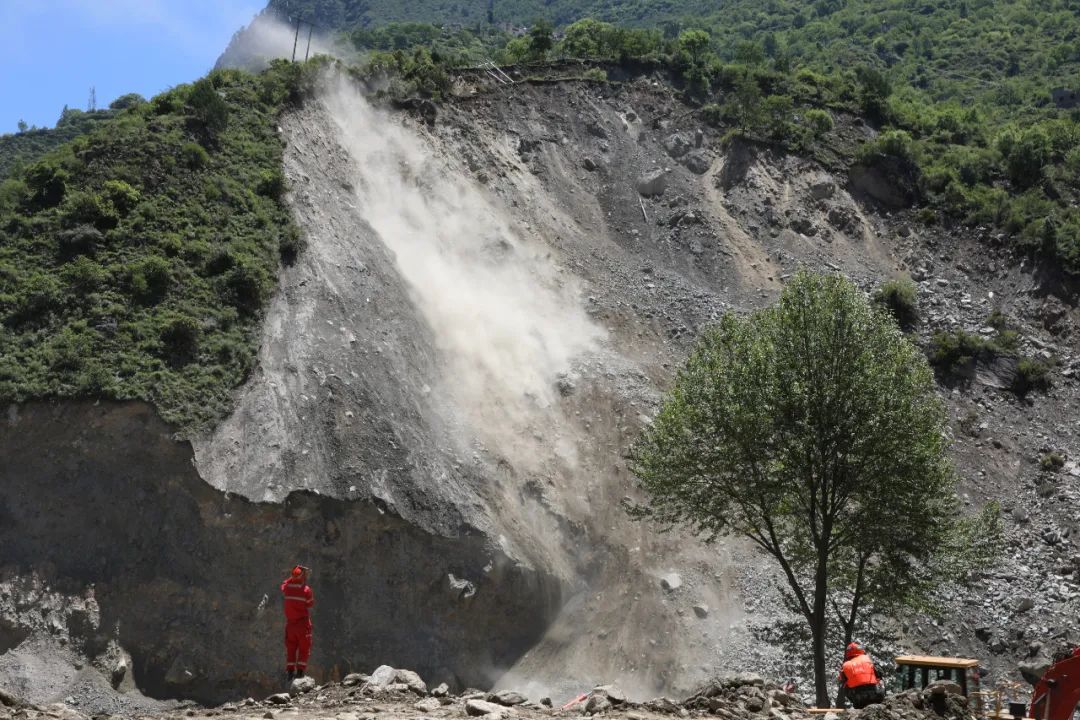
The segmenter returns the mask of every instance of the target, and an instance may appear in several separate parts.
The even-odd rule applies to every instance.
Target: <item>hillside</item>
[[[166,418],[188,428],[220,418],[230,407],[230,392],[250,371],[263,304],[272,290],[281,256],[295,256],[299,236],[282,202],[281,147],[273,121],[289,95],[292,69],[286,67],[257,78],[230,70],[75,127],[82,135],[43,154],[0,183],[0,319],[6,331],[0,336],[0,401],[7,403],[35,398],[96,397],[153,401]],[[69,128],[63,122],[42,141],[53,145]]]
[[[1007,552],[923,614],[873,618],[859,633],[881,657],[896,649],[980,657],[995,679],[1016,679],[1019,662],[1037,664],[1080,637],[1080,425],[1080,326],[1079,117],[1045,102],[1044,91],[1076,58],[1049,70],[1046,37],[996,3],[921,4],[878,32],[861,2],[818,2],[766,36],[757,29],[787,22],[797,5],[775,1],[767,12],[732,2],[729,23],[670,32],[579,20],[554,39],[542,25],[523,38],[496,30],[406,25],[354,28],[377,4],[322,3],[361,62],[273,63],[259,75],[229,68],[121,110],[90,132],[19,165],[0,187],[0,537],[0,688],[39,703],[62,701],[89,715],[148,712],[175,697],[215,703],[274,693],[280,685],[279,573],[299,561],[316,568],[316,651],[310,670],[320,682],[389,662],[455,688],[509,688],[566,701],[593,685],[617,681],[633,699],[689,694],[721,669],[759,670],[774,678],[807,676],[805,645],[770,562],[737,538],[712,545],[629,521],[623,505],[638,497],[625,457],[702,331],[723,314],[765,306],[799,269],[844,273],[870,296],[881,290],[935,369],[948,412],[964,511],[1001,503]],[[997,11],[1024,54],[1019,101],[992,116],[993,95],[954,103],[963,87],[907,85],[899,38],[916,28],[939,39],[978,16],[976,41],[995,54],[990,27]],[[852,42],[889,37],[890,46],[848,61],[836,51],[845,18]],[[502,64],[502,74],[464,66],[488,54]],[[1030,7],[1037,24],[1068,4]]]
[[[17,133],[0,135],[0,179],[7,177],[17,166],[30,164],[51,150],[79,136],[91,132],[98,124],[115,116],[115,111],[111,109],[91,112],[84,112],[76,110],[65,110],[54,128],[34,128]]]

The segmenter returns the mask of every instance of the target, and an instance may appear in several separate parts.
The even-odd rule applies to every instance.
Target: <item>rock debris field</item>
[[[813,717],[837,720],[839,714],[813,715],[799,699],[753,673],[728,674],[711,681],[681,703],[665,697],[634,703],[617,685],[603,685],[583,693],[560,707],[549,698],[529,698],[513,689],[494,692],[467,690],[455,696],[444,683],[431,689],[417,673],[383,665],[370,675],[355,673],[338,682],[319,685],[310,676],[293,681],[286,692],[271,695],[261,701],[248,699],[211,708],[189,705],[159,714],[137,715],[141,720],[229,717],[239,720],[290,720],[297,717],[307,720],[429,720],[476,717],[488,720],[535,720],[541,718],[586,718],[600,716],[638,720],[666,718],[714,717],[729,720],[808,720]],[[913,720],[940,718],[952,720],[969,717],[967,703],[955,684],[939,681],[923,691],[914,690],[891,696],[882,704],[843,714],[851,720]],[[89,720],[90,716],[67,704],[28,705],[0,691],[0,720]],[[111,720],[117,716],[94,714],[93,720]]]

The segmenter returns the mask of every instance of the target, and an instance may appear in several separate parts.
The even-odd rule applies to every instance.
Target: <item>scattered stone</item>
[[[1052,663],[1049,659],[1040,655],[1022,662],[1018,663],[1018,669],[1025,680],[1034,686],[1041,678],[1049,668]]]
[[[835,182],[831,179],[824,179],[810,185],[810,195],[816,201],[832,198],[835,194],[837,189]]]
[[[582,165],[584,169],[590,172],[595,171],[598,167],[595,161],[590,157],[586,156],[582,161]]]
[[[446,683],[442,683],[437,686],[430,692],[433,697],[440,698],[447,697],[449,693],[449,688]]]
[[[497,704],[478,699],[467,700],[465,706],[466,714],[472,716],[478,716],[491,715],[500,716],[508,712],[508,708]]]
[[[672,591],[682,587],[682,582],[681,577],[675,573],[670,573],[661,578],[660,583],[662,588],[667,591]]]
[[[415,671],[398,669],[396,673],[396,682],[408,686],[408,689],[419,695],[427,695],[427,685]]]
[[[433,712],[441,708],[442,705],[438,698],[431,697],[420,700],[414,704],[414,708],[422,712]]]
[[[488,697],[488,701],[496,703],[500,705],[510,707],[523,704],[527,702],[527,698],[519,692],[511,690],[504,690],[493,694]]]
[[[268,696],[266,700],[269,704],[282,705],[287,704],[291,702],[291,697],[289,693],[280,693]]]
[[[371,676],[361,673],[352,673],[345,676],[342,681],[342,686],[350,687],[369,682]]]
[[[273,720],[274,716],[273,712],[268,710],[264,713],[262,717],[266,720]]]
[[[625,705],[628,701],[628,696],[619,686],[612,684],[595,687],[591,694],[595,695],[603,695],[614,705]]]
[[[708,606],[702,604],[700,605],[695,605],[691,608],[697,617],[703,619],[707,617],[709,613],[709,609]]]

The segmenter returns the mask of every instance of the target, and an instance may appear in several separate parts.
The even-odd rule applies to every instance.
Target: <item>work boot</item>
[[[305,673],[305,669],[297,669],[295,676],[298,679],[304,677]]]
[[[286,685],[291,685],[294,678],[294,671],[289,669],[286,673]]]

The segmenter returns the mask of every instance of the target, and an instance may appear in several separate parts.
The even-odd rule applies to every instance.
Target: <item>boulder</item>
[[[643,704],[645,708],[654,712],[665,714],[678,714],[682,708],[675,702],[667,698],[662,697],[647,701]]]
[[[1052,664],[1049,659],[1040,655],[1024,661],[1018,664],[1018,669],[1023,677],[1031,684],[1035,686]]]
[[[681,161],[686,168],[695,174],[700,175],[707,173],[710,169],[712,164],[706,152],[702,150],[696,150],[687,154]]]
[[[277,693],[266,698],[266,702],[276,705],[284,705],[291,702],[291,697],[289,693]]]
[[[667,186],[667,172],[664,170],[655,170],[639,177],[635,184],[635,187],[640,195],[647,197],[657,196],[663,194]]]
[[[466,714],[470,716],[479,716],[492,715],[501,716],[509,711],[506,707],[493,703],[478,699],[474,699],[466,701],[465,708]]]
[[[709,609],[707,605],[699,604],[692,607],[694,614],[699,618],[703,619],[707,617],[709,613]]]
[[[810,185],[809,189],[811,197],[816,201],[832,198],[836,194],[837,187],[834,181],[830,178],[822,178]]]
[[[624,691],[617,685],[613,684],[609,684],[596,687],[592,692],[593,695],[604,695],[614,705],[622,705],[627,703],[628,697]]]
[[[676,573],[669,573],[661,578],[660,582],[661,586],[664,590],[671,591],[678,589],[682,586],[682,581],[680,576]]]
[[[395,680],[398,683],[407,685],[410,690],[419,695],[427,695],[427,688],[426,684],[416,672],[409,670],[397,669]]]
[[[597,170],[597,165],[594,159],[590,157],[586,156],[582,161],[582,165],[584,169],[591,172]]]
[[[496,703],[503,706],[512,707],[527,702],[527,698],[522,694],[516,691],[510,690],[503,690],[492,694],[488,697],[488,701]]]
[[[370,676],[368,683],[373,686],[384,688],[395,682],[397,675],[397,669],[387,665],[381,665]]]
[[[691,143],[679,133],[675,133],[667,138],[664,142],[665,151],[673,158],[677,159],[682,157],[691,151]]]
[[[293,697],[313,691],[316,687],[316,683],[314,679],[307,676],[294,679],[291,683],[289,690],[289,694]]]
[[[446,683],[442,683],[431,690],[431,694],[433,697],[440,698],[445,697],[449,695],[449,688]]]
[[[592,715],[607,711],[613,708],[613,704],[604,694],[594,694],[589,696],[585,704],[584,711],[587,715]]]

